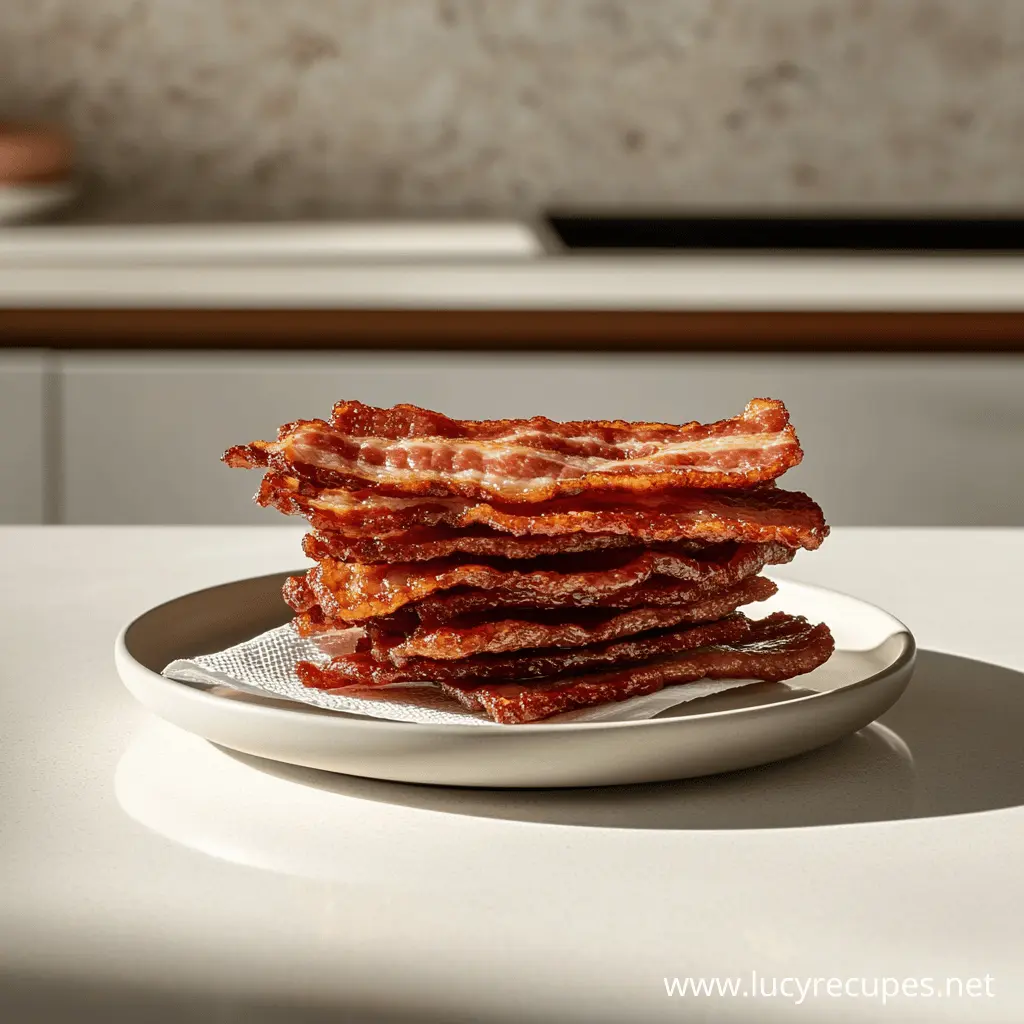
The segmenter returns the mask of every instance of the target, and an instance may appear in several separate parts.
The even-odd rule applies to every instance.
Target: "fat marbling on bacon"
[[[651,494],[671,488],[744,488],[775,479],[802,459],[802,452],[784,404],[774,399],[753,399],[739,416],[709,424],[694,422],[681,425],[617,421],[556,422],[543,417],[521,420],[461,421],[405,404],[382,410],[355,402],[338,403],[330,420],[300,420],[281,427],[277,441],[258,441],[228,449],[223,460],[235,468],[269,467],[319,486],[353,490],[372,489],[379,494],[457,496],[527,503],[612,489]]]

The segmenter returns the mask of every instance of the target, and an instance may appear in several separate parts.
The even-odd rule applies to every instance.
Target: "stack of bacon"
[[[234,447],[223,456],[229,466],[266,470],[256,501],[309,519],[303,550],[316,563],[305,575],[290,578],[283,591],[299,634],[315,638],[330,661],[296,665],[303,684],[331,691],[425,681],[501,724],[528,722],[571,709],[616,701],[700,678],[785,679],[811,670],[830,657],[834,644],[827,628],[781,612],[753,621],[737,609],[772,596],[778,587],[760,573],[765,566],[788,562],[798,548],[816,549],[828,533],[820,508],[805,494],[777,489],[773,481],[803,457],[786,409],[779,401],[757,399],[738,417],[709,425],[531,420],[459,421],[405,404],[383,410],[352,402],[338,403],[330,420],[299,421],[282,426],[277,440]]]

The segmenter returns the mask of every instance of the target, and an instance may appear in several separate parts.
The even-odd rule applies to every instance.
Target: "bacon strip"
[[[550,647],[580,647],[685,623],[704,623],[720,619],[746,604],[767,599],[777,591],[777,585],[763,577],[754,577],[724,591],[680,607],[642,607],[623,611],[591,610],[521,613],[514,618],[496,618],[502,610],[493,611],[486,617],[474,617],[436,625],[422,624],[396,634],[390,624],[372,620],[366,626],[374,655],[379,659],[387,658],[401,666],[408,658],[457,659],[476,654],[509,652],[517,650]]]
[[[538,720],[569,710],[624,700],[657,691],[668,685],[695,681],[700,679],[745,678],[778,682],[810,671],[829,659],[835,644],[826,624],[811,626],[805,619],[778,613],[756,623],[747,635],[735,642],[721,642],[695,650],[676,653],[643,664],[603,673],[550,680],[539,686],[520,683],[494,683],[474,688],[450,680],[440,683],[442,690],[471,710],[483,710],[498,724],[518,724]]]
[[[829,532],[820,507],[805,494],[767,487],[751,491],[686,490],[659,494],[614,494],[558,499],[527,507],[454,498],[400,498],[342,490],[322,490],[309,494],[297,477],[272,472],[266,475],[256,499],[259,504],[272,506],[287,514],[303,514],[315,529],[354,538],[377,537],[416,527],[470,528],[482,525],[520,537],[572,535],[586,533],[625,535],[647,543],[693,540],[708,543],[735,541],[751,543],[777,542],[792,548],[817,549]]]
[[[353,622],[387,615],[438,592],[467,587],[485,600],[484,607],[494,606],[544,608],[575,607],[633,607],[643,604],[683,603],[734,584],[761,571],[765,565],[788,562],[793,552],[779,544],[715,546],[701,556],[689,555],[667,547],[569,555],[523,562],[455,560],[387,565],[348,564],[331,558],[321,559],[306,575],[308,586],[323,612],[330,618]],[[298,612],[310,610],[309,595],[292,579],[285,585],[284,598]]]
[[[737,417],[705,425],[695,422],[679,425],[609,421],[559,423],[540,417],[527,420],[458,421],[407,405],[385,410],[348,402],[337,405],[331,422],[307,419],[283,426],[276,441],[258,441],[230,448],[222,458],[229,466],[273,468],[320,486],[398,495],[458,495],[470,498],[492,498],[521,503],[611,489],[640,493],[658,492],[670,488],[742,488],[773,480],[803,458],[785,406],[777,400],[753,399]]]
[[[316,531],[306,534],[303,541],[303,552],[313,560],[331,557],[345,561],[371,564],[434,560],[461,554],[519,559],[533,558],[565,553],[620,549],[636,545],[636,539],[624,534],[577,533],[548,536],[517,537],[485,527],[458,529],[444,527],[416,527],[378,537],[350,537],[331,531]],[[696,552],[707,546],[699,542],[680,541],[675,543],[681,550]]]
[[[571,595],[550,597],[542,594],[524,595],[505,600],[498,599],[492,590],[460,590],[405,606],[392,615],[353,621],[327,615],[321,608],[304,577],[291,577],[283,592],[298,613],[291,623],[299,635],[315,640],[321,649],[330,654],[351,652],[351,635],[369,632],[378,639],[377,648],[383,642],[379,638],[392,638],[408,634],[422,626],[424,631],[433,631],[449,623],[462,628],[493,621],[500,616],[514,616],[512,622],[545,614],[557,614],[575,619],[587,611],[664,610],[687,609],[722,591],[707,592],[701,584],[685,581],[655,582],[627,588],[605,596],[582,608],[575,604]],[[334,651],[339,641],[347,645],[343,651]],[[669,614],[668,619],[673,622],[679,617]]]
[[[643,634],[625,640],[577,648],[526,650],[507,655],[484,654],[453,660],[409,659],[400,667],[388,660],[379,660],[369,653],[355,653],[333,658],[325,667],[304,661],[297,664],[296,671],[303,684],[312,688],[331,690],[354,686],[385,686],[400,683],[455,681],[467,689],[483,685],[487,682],[537,679],[609,666],[638,663],[656,657],[713,644],[737,641],[750,632],[752,622],[740,612],[715,622],[696,626],[686,624],[664,631]]]
[[[429,597],[413,606],[424,625],[435,626],[461,618],[506,609],[517,614],[521,611],[568,610],[576,608],[611,609],[656,608],[674,608],[688,605],[720,591],[707,581],[683,581],[658,578],[651,581],[620,589],[591,599],[583,594],[552,594],[541,592],[515,594],[506,598],[496,597],[494,591],[476,590],[458,590]]]

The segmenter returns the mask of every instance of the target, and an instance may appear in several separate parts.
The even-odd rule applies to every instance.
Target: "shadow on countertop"
[[[410,992],[381,992],[379,1002],[354,999],[327,1004],[299,998],[284,1000],[228,993],[161,990],[122,978],[101,980],[17,973],[0,967],[0,1012],[4,1020],[21,1024],[181,1024],[186,1021],[195,1024],[420,1024],[515,1024],[531,1019],[517,1010],[501,1016],[473,1014],[470,1009],[447,1006],[411,1008]]]
[[[877,723],[848,738],[805,755],[761,767],[698,779],[615,787],[539,790],[510,790],[433,787],[358,778],[274,762],[230,751],[224,752],[262,772],[350,797],[454,814],[563,825],[672,830],[791,828],[939,817],[1024,805],[1024,754],[1019,725],[1024,719],[1024,674],[992,664],[926,650],[920,653],[914,678],[902,699]]]

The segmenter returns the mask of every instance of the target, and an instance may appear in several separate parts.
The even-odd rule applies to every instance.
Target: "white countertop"
[[[748,310],[999,311],[1024,309],[1024,257],[1007,255],[672,255],[576,254],[548,253],[529,226],[513,222],[472,224],[162,226],[158,227],[0,227],[0,308],[200,308],[650,310],[744,311]]]
[[[758,1022],[799,1019],[793,998],[666,997],[665,977],[811,978],[989,979],[990,997],[873,999],[822,995],[803,1017],[817,1021],[1015,1021],[1024,1019],[1021,936],[1024,797],[1019,732],[1024,703],[1017,580],[1024,569],[1024,531],[838,529],[818,553],[802,553],[784,575],[845,590],[888,608],[910,626],[924,651],[916,680],[885,722],[901,739],[883,746],[856,738],[801,759],[739,776],[619,791],[492,793],[414,787],[256,765],[161,724],[130,700],[113,671],[111,644],[120,625],[152,604],[201,586],[301,565],[298,529],[266,528],[0,528],[0,558],[8,584],[0,598],[4,642],[0,719],[4,723],[0,863],[0,1006],[16,1007],[8,1019],[79,1019],[83,1005],[96,1006],[103,1020],[165,1020],[151,1010],[165,1004],[194,1020],[647,1021],[694,1019]],[[929,652],[986,660],[981,666]]]

